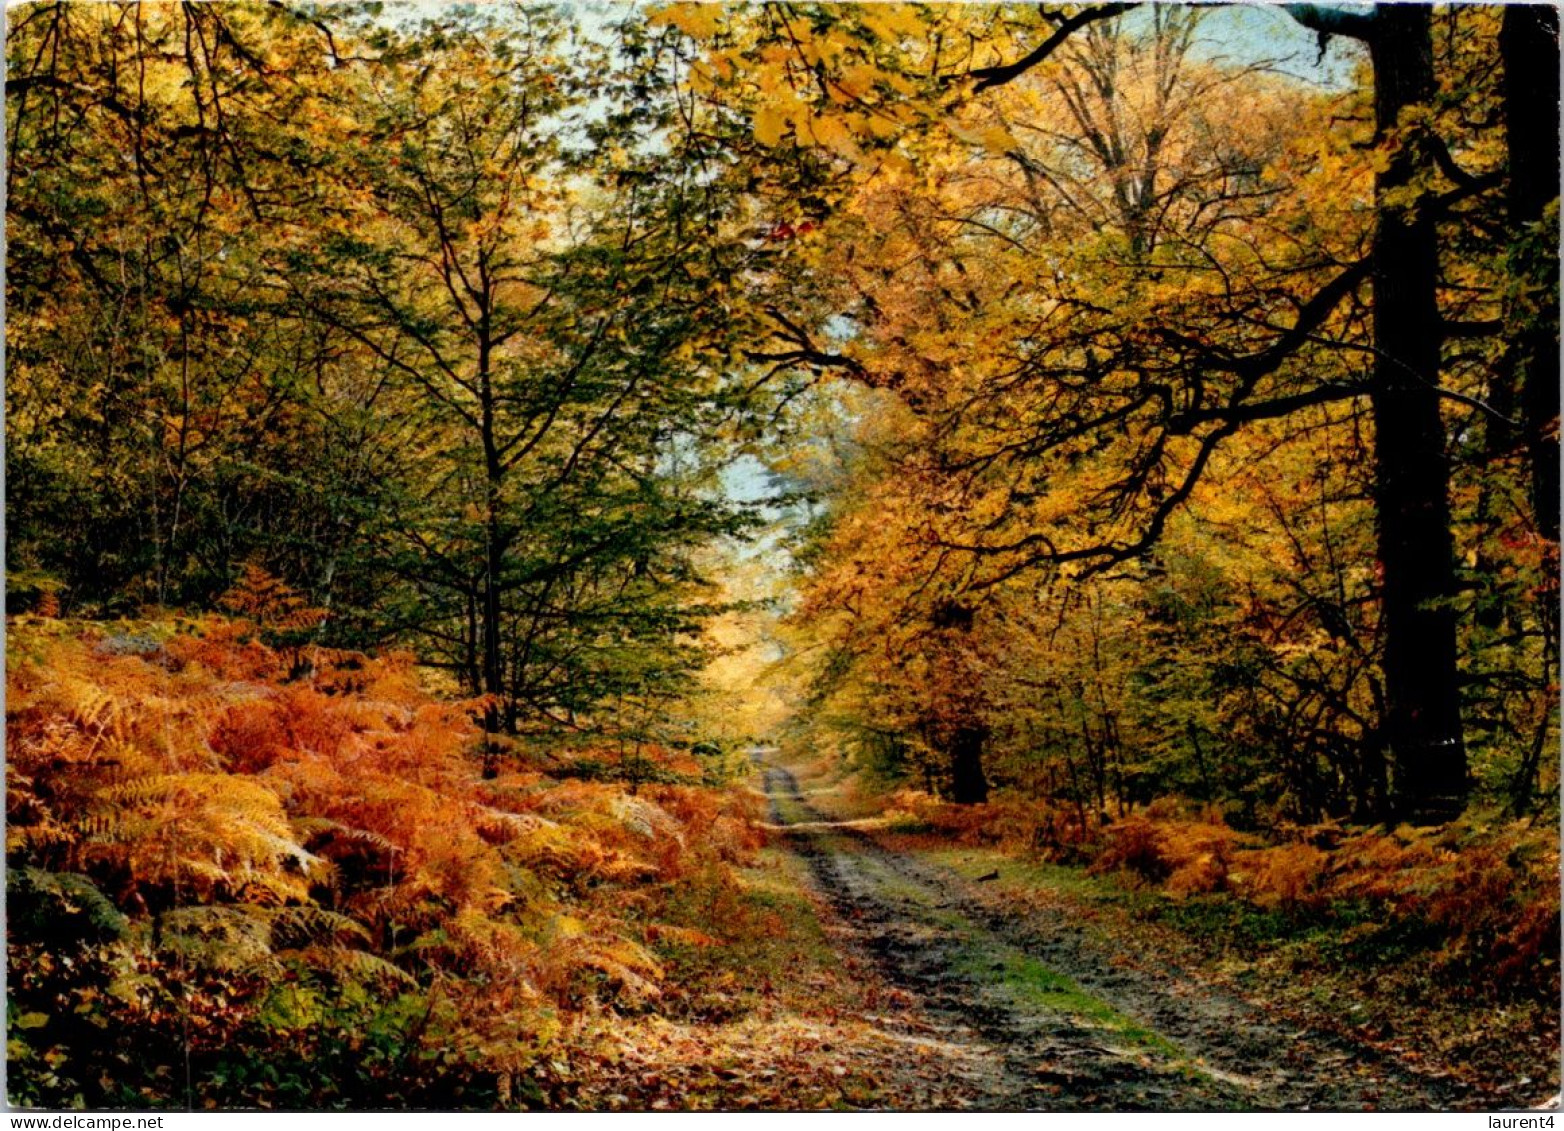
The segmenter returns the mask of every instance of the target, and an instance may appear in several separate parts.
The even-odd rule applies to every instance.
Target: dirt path
[[[975,886],[943,868],[885,848],[851,824],[830,821],[803,793],[789,769],[757,759],[774,822],[809,866],[814,882],[838,919],[835,929],[842,947],[871,958],[885,978],[908,995],[900,1017],[881,1019],[897,1027],[926,1029],[944,1045],[949,1070],[974,1107],[1005,1110],[1441,1109],[1462,1106],[1461,1096],[1442,1081],[1423,1078],[1332,1036],[1279,1028],[1252,1006],[1173,969],[1152,970],[1058,915],[1017,920]]]

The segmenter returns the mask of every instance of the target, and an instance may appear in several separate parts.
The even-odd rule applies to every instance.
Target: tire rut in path
[[[1283,1031],[1249,1005],[1167,970],[1160,978],[1112,963],[1112,956],[1088,946],[1080,930],[1062,920],[1019,922],[1005,916],[954,873],[887,849],[860,830],[832,821],[807,801],[791,771],[757,757],[774,824],[782,828],[842,924],[844,943],[868,954],[891,984],[906,992],[947,1044],[965,1052],[951,1070],[965,1074],[974,1107],[1007,1110],[1150,1110],[1438,1108],[1460,1105],[1446,1088],[1383,1063],[1373,1053],[1326,1035]]]

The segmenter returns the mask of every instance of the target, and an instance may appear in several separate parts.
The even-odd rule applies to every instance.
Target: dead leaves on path
[[[573,1102],[590,1110],[693,1110],[948,1109],[969,1107],[972,1094],[953,1078],[951,1056],[967,1053],[933,1036],[919,1036],[907,1018],[875,1015],[856,1018],[840,1013],[822,1000],[822,1016],[751,1016],[727,1025],[684,1025],[656,1017],[617,1023],[601,1054],[604,1060],[593,1068],[591,1084]]]

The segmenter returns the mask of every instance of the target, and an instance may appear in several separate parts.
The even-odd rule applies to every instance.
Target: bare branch
[[[1322,51],[1325,42],[1331,36],[1342,36],[1368,42],[1372,40],[1378,29],[1373,11],[1358,11],[1326,5],[1308,4],[1285,4],[1281,7],[1292,19],[1301,25],[1317,32],[1320,37]]]
[[[976,93],[1010,82],[1047,59],[1077,30],[1094,22],[1112,18],[1139,5],[1136,3],[1109,3],[1087,9],[1062,21],[1050,36],[1025,56],[1011,63],[972,70],[962,78],[977,79],[972,89]]]

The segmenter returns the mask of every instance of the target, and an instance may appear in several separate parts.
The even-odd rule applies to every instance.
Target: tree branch
[[[1063,21],[1053,34],[1022,58],[1007,64],[976,69],[961,77],[977,80],[972,89],[976,93],[1008,83],[1044,61],[1076,31],[1089,24],[1111,18],[1138,6],[1138,3],[1119,3],[1115,2],[1086,9]]]
[[[1285,4],[1281,7],[1295,22],[1318,33],[1323,51],[1324,41],[1331,36],[1339,35],[1369,43],[1377,33],[1377,25],[1373,11],[1360,12],[1332,6],[1312,4]]]
[[[1238,424],[1284,416],[1303,407],[1351,399],[1368,394],[1372,389],[1365,383],[1336,384],[1332,383],[1301,393],[1245,404],[1179,413],[1167,421],[1166,430],[1170,435],[1189,435],[1198,424],[1212,422]]]

